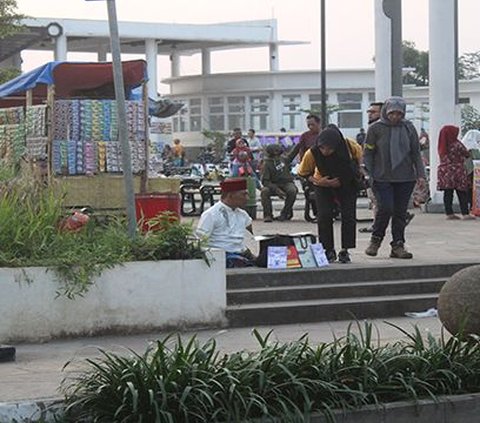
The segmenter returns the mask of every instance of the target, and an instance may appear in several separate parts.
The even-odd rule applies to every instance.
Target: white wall
[[[97,333],[142,331],[166,328],[181,328],[187,326],[223,325],[226,305],[226,277],[224,252],[218,250],[213,252],[210,267],[202,260],[142,262],[132,262],[104,272],[85,296],[70,300],[64,297],[55,297],[59,286],[52,271],[41,268],[12,269],[0,268],[0,279],[2,294],[0,298],[0,342],[39,341],[61,336],[92,335]]]

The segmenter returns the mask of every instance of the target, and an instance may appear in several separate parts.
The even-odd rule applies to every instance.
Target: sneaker
[[[407,212],[406,219],[406,226],[410,225],[409,224],[415,216],[415,214],[413,213]]]
[[[335,250],[328,250],[325,252],[328,262],[331,263],[332,263],[336,261],[337,257]]]
[[[273,222],[273,217],[271,216],[265,216],[264,218],[264,222],[266,223],[270,223]]]
[[[381,238],[374,236],[372,236],[369,245],[365,251],[365,253],[369,256],[377,256],[379,248],[380,248],[382,240]]]
[[[403,243],[397,243],[396,245],[392,245],[392,247],[390,255],[391,258],[408,259],[412,259],[413,258],[413,254],[407,251],[404,246]]]
[[[279,216],[274,219],[277,221],[278,221],[282,222],[288,220],[288,216],[284,215],[285,214],[280,214]]]
[[[462,220],[475,220],[475,217],[469,214],[467,215],[462,215]]]
[[[339,262],[344,264],[351,263],[351,260],[349,252],[346,250],[341,250],[338,255],[338,260]]]

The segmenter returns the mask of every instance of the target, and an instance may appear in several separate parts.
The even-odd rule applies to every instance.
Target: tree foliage
[[[25,15],[18,13],[16,0],[0,0],[0,40],[4,39],[15,34],[22,28],[21,23],[21,19],[25,18]],[[22,71],[12,68],[0,68],[0,85],[19,75]]]
[[[17,69],[13,68],[6,68],[4,69],[0,69],[0,84],[2,84],[12,79],[21,74],[21,71]]]
[[[417,86],[426,86],[429,82],[429,55],[427,51],[421,51],[417,49],[414,42],[410,41],[402,41],[403,59],[403,66],[407,68],[413,68],[413,70],[409,72],[404,76],[403,81],[404,84],[413,84]]]
[[[469,104],[465,104],[461,109],[461,125],[462,133],[465,134],[469,130],[476,129],[480,129],[480,114],[478,110]]]
[[[459,79],[468,80],[478,78],[480,77],[480,51],[470,53],[465,53],[459,57],[458,70],[458,75]]]
[[[25,18],[26,16],[22,14],[18,13],[16,0],[0,0],[0,39],[3,39],[18,32],[21,28],[21,19]]]
[[[403,79],[404,84],[413,84],[419,86],[426,86],[429,82],[429,55],[428,51],[421,51],[417,49],[414,42],[410,41],[403,41],[402,45],[403,53],[403,66],[407,68],[413,68],[413,70],[407,73]],[[480,78],[480,51],[467,53],[460,56],[458,60],[458,78],[465,80]]]

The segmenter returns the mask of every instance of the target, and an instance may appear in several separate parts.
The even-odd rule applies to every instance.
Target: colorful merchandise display
[[[16,163],[25,152],[25,119],[22,106],[10,108],[0,109],[0,159],[5,162],[12,164]]]
[[[100,172],[106,172],[117,173],[122,171],[121,145],[118,139],[118,122],[116,100],[56,100],[53,106],[53,134],[52,167],[55,174],[72,175],[86,174],[90,175]],[[126,101],[128,139],[131,153],[132,169],[135,174],[145,170],[146,156],[146,133],[144,104],[139,101]]]
[[[36,159],[47,159],[47,146],[48,142],[47,131],[47,105],[36,105],[34,106],[30,106],[26,108],[25,128],[26,136],[26,149],[28,157]]]

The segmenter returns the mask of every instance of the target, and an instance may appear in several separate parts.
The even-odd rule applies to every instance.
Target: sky
[[[116,0],[118,20],[171,23],[211,23],[274,18],[278,19],[278,35],[280,40],[291,40],[308,41],[309,45],[281,47],[279,53],[280,70],[320,69],[320,0],[122,0]],[[374,52],[374,0],[326,0],[326,37],[327,69],[350,68],[372,68]],[[43,17],[89,19],[107,19],[107,10],[105,1],[65,0],[17,0],[19,11],[31,17]],[[428,50],[428,0],[403,0],[403,40],[414,41],[418,49]],[[212,72],[226,72],[250,70],[268,70],[268,55],[265,47],[248,50],[248,56],[238,51],[212,53]],[[480,51],[480,39],[477,28],[480,15],[480,0],[459,0],[459,53]],[[181,74],[195,74],[200,72],[200,56],[196,55],[190,58],[181,59]],[[24,69],[29,70],[51,59],[43,53],[30,53],[24,57]],[[159,68],[160,78],[170,76],[168,58],[159,56]],[[71,55],[68,60],[93,60],[96,56]],[[161,91],[165,91],[165,87],[159,86]]]

